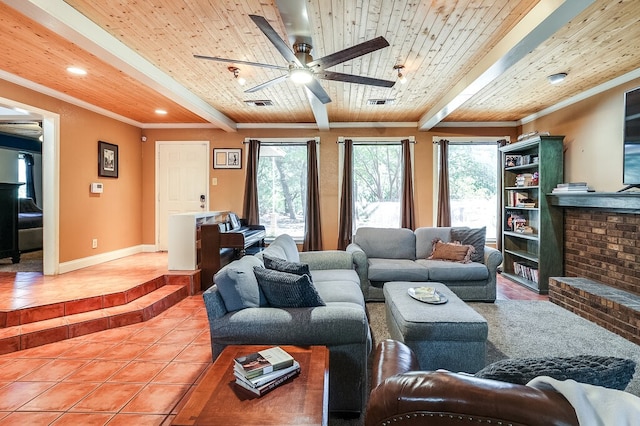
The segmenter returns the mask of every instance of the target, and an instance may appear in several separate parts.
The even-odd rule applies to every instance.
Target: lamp
[[[562,73],[558,73],[550,75],[547,78],[550,83],[555,85],[556,84],[562,83],[567,76],[568,74],[563,72]]]
[[[304,68],[295,68],[290,71],[290,77],[292,81],[296,84],[306,84],[311,82],[313,78],[313,75],[311,70]]]
[[[227,68],[229,69],[228,70],[233,73],[235,79],[237,79],[239,85],[243,86],[246,82],[246,80],[242,77],[239,76],[240,69],[236,67],[231,66]]]
[[[406,84],[407,80],[405,76],[403,75],[402,70],[404,69],[404,65],[396,65],[392,68],[397,71],[398,81],[402,84]]]

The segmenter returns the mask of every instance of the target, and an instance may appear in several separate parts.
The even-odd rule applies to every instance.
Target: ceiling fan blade
[[[254,22],[271,42],[285,59],[290,63],[292,62],[299,66],[303,66],[303,65],[284,41],[280,37],[277,33],[264,17],[256,15],[249,15]]]
[[[251,88],[245,90],[245,93],[252,93],[263,89],[270,86],[281,82],[286,80],[288,78],[288,74],[287,74],[280,76],[261,84]]]
[[[348,48],[312,61],[307,64],[308,67],[325,69],[349,60],[375,51],[389,46],[388,42],[384,37],[380,36],[373,39]]]
[[[218,62],[222,62],[236,64],[240,64],[244,65],[260,67],[281,70],[285,71],[290,68],[282,66],[267,64],[246,61],[229,59],[224,58],[207,56],[199,55],[192,55],[196,58],[200,59],[204,59]]]
[[[322,71],[318,73],[317,72],[316,77],[323,79],[344,82],[362,84],[383,87],[392,87],[395,83],[395,81],[386,80],[354,75],[334,72],[328,71]]]
[[[325,90],[316,78],[312,78],[311,82],[304,84],[318,99],[321,103],[326,104],[331,102],[331,99]]]

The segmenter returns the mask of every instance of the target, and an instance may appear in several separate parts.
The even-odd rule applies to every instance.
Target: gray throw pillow
[[[486,238],[486,227],[479,228],[457,227],[451,228],[451,241],[458,241],[464,245],[471,245],[475,248],[475,252],[471,254],[471,261],[474,262],[484,263],[484,250]]]
[[[257,266],[263,266],[262,262],[257,258],[253,256],[245,256],[240,259],[232,262],[221,269],[216,273],[213,280],[217,287],[228,311],[235,311],[246,308],[253,307],[267,306],[267,301],[259,286],[253,270]]]
[[[290,262],[283,259],[264,254],[263,256],[263,260],[265,268],[283,272],[286,272],[298,275],[310,275],[309,265],[307,264],[295,262]]]
[[[510,359],[501,360],[489,365],[475,374],[476,377],[485,378],[524,385],[534,378],[540,376],[548,376],[558,380],[572,379],[578,382],[620,390],[624,390],[630,381],[635,371],[635,360],[603,356],[581,355],[572,357],[549,357]]]
[[[254,272],[258,282],[270,306],[285,308],[326,306],[324,302],[318,293],[309,275],[298,275],[259,267],[255,267]]]

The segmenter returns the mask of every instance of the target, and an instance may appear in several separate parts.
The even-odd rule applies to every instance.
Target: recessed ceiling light
[[[547,76],[548,81],[552,84],[558,84],[564,81],[567,76],[567,73],[562,72],[564,73],[559,73]]]
[[[75,67],[68,67],[67,70],[69,72],[76,75],[86,75],[87,73],[87,71],[81,68]]]
[[[167,111],[163,109],[157,109],[156,108],[155,113],[161,115],[166,115],[167,113]]]

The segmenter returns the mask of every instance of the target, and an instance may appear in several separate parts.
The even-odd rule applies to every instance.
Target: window
[[[402,145],[398,142],[391,142],[387,143],[353,143],[353,198],[354,202],[353,219],[353,226],[354,230],[364,226],[379,227],[400,227],[402,175]]]
[[[262,142],[260,147],[257,178],[258,184],[258,199],[260,224],[265,226],[267,238],[274,238],[280,234],[287,233],[297,240],[303,240],[305,229],[305,217],[307,186],[307,148],[306,143],[296,143],[292,142],[280,143]]]
[[[449,185],[452,226],[466,226],[476,228],[486,226],[488,239],[492,239],[497,235],[496,224],[498,207],[497,192],[498,171],[497,170],[498,146],[496,142],[450,142],[448,151]]]
[[[18,198],[27,198],[27,184],[26,186],[27,178],[26,180],[27,167],[25,159],[23,154],[19,154],[18,159],[18,182],[23,183],[23,185],[20,185],[18,191]]]

